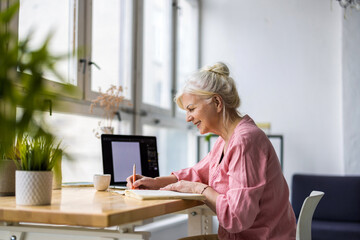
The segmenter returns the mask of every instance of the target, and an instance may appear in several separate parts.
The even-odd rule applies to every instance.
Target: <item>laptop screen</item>
[[[156,137],[148,136],[126,135],[121,135],[103,134],[101,137],[102,148],[103,166],[103,170],[104,174],[111,174],[111,185],[126,186],[126,178],[133,174],[132,173],[133,165],[136,164],[136,173],[139,174],[150,177],[155,177],[159,176],[157,152]]]

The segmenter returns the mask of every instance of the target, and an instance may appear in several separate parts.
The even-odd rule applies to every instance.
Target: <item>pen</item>
[[[136,167],[134,163],[133,168],[133,184],[135,182],[136,178]],[[135,189],[134,185],[132,188],[133,189]]]

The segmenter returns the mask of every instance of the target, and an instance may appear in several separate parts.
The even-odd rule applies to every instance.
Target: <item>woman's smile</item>
[[[182,94],[182,101],[186,108],[186,121],[191,122],[196,126],[200,133],[200,134],[204,134],[212,130],[216,129],[217,123],[217,119],[221,115],[216,112],[215,105],[208,100],[193,94]]]
[[[201,121],[199,121],[193,124],[197,126],[198,129],[201,123]]]

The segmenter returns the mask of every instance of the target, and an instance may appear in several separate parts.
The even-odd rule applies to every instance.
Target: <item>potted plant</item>
[[[90,112],[93,113],[93,109],[98,105],[103,109],[103,121],[98,121],[98,128],[93,130],[96,137],[100,138],[102,133],[107,134],[114,134],[114,129],[112,126],[112,122],[116,114],[120,121],[119,105],[124,101],[123,90],[122,86],[111,85],[109,89],[107,89],[105,93],[101,93],[101,89],[99,89],[100,95],[95,99],[91,101]]]
[[[14,159],[19,158],[19,161],[14,161],[17,167],[16,174],[16,204],[21,205],[47,205],[51,203],[52,189],[53,174],[52,170],[56,163],[61,157],[62,151],[60,147],[60,142],[57,144],[55,138],[49,135],[41,135],[33,137],[29,137],[28,135],[24,135],[17,140],[17,144],[16,151],[12,154],[17,155],[12,158]]]

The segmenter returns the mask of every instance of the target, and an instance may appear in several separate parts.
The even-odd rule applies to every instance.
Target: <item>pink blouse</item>
[[[267,239],[286,240],[295,239],[296,229],[296,222],[294,213],[289,201],[289,190],[285,179],[282,173],[278,158],[271,143],[263,131],[258,128],[250,117],[246,115],[237,126],[229,141],[228,147],[220,164],[219,163],[225,143],[221,137],[218,138],[213,148],[207,156],[194,166],[172,173],[180,180],[185,180],[205,183],[209,185],[220,194],[216,200],[216,211],[219,222],[218,235],[220,239],[242,239],[246,240],[259,239],[263,240]]]

